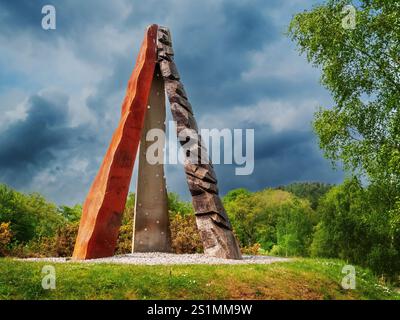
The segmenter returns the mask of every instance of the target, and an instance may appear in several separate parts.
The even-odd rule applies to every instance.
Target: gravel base
[[[275,262],[289,261],[291,259],[268,256],[258,256],[244,255],[242,260],[225,259],[212,257],[207,256],[203,254],[179,254],[167,253],[154,252],[150,253],[135,253],[104,258],[85,260],[77,261],[73,261],[69,258],[53,257],[55,258],[35,258],[19,259],[17,260],[24,261],[54,262],[57,263],[72,263],[76,262],[85,263],[104,263],[125,264],[148,265],[165,265],[188,264],[227,264],[231,265],[242,264],[269,264]]]

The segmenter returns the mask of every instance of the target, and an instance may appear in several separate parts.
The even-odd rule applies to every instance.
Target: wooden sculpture
[[[151,25],[147,29],[136,64],[128,84],[126,96],[122,105],[121,119],[113,137],[102,164],[84,203],[82,216],[72,259],[89,259],[110,256],[114,254],[123,212],[128,192],[134,164],[140,141],[139,167],[135,211],[133,245],[133,252],[163,251],[168,253],[171,249],[166,189],[163,164],[145,164],[147,146],[145,137],[148,130],[154,128],[165,130],[165,91],[166,91],[173,117],[177,125],[177,133],[183,145],[182,136],[195,138],[196,143],[188,151],[194,152],[191,157],[186,158],[184,166],[188,184],[192,197],[197,224],[206,254],[211,256],[232,259],[240,259],[241,255],[238,244],[218,193],[216,176],[201,139],[191,105],[188,100],[173,58],[174,54],[172,47],[171,35],[167,28]]]

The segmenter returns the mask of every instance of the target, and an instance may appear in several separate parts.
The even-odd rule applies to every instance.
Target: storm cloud
[[[204,128],[249,128],[255,130],[255,165],[253,174],[248,176],[235,176],[235,165],[215,165],[222,194],[235,187],[244,187],[255,190],[297,181],[312,180],[333,183],[340,182],[343,172],[332,170],[330,163],[323,157],[310,124],[317,106],[329,106],[332,102],[328,92],[319,85],[320,71],[312,68],[284,35],[292,15],[313,5],[316,1],[297,0],[271,1],[206,0],[201,2],[177,0],[157,1],[99,0],[83,1],[12,1],[0,0],[0,183],[5,183],[24,191],[38,191],[58,203],[72,204],[83,201],[100,164],[118,120],[127,82],[135,62],[146,26],[153,23],[167,26],[171,29],[177,64],[200,126]],[[170,191],[175,191],[188,198],[182,165],[166,165],[167,183]],[[45,31],[41,27],[41,9],[44,4],[54,4],[57,15],[57,29]],[[131,187],[135,187],[134,176]]]

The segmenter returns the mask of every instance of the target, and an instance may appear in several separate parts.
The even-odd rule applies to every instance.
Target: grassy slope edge
[[[400,294],[388,287],[381,285],[369,271],[361,268],[356,268],[357,277],[356,290],[343,290],[340,284],[343,275],[341,271],[345,263],[338,260],[316,259],[296,259],[291,262],[281,262],[268,265],[196,265],[150,266],[103,264],[70,263],[66,264],[54,263],[57,281],[55,290],[44,290],[41,285],[42,277],[42,267],[50,262],[28,262],[2,258],[0,262],[0,299],[400,299]]]

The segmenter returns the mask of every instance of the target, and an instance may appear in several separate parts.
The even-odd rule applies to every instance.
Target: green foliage
[[[178,214],[171,215],[170,219],[171,239],[171,243],[173,252],[178,253],[199,253],[203,251],[203,247],[197,227],[194,215],[185,215],[177,213]]]
[[[318,209],[320,221],[317,227],[311,249],[311,254],[315,256],[338,257],[360,265],[367,266],[377,273],[392,276],[400,271],[400,233],[392,227],[391,219],[388,217],[389,205],[385,200],[385,194],[374,185],[364,189],[358,179],[354,178],[346,181],[343,185],[334,187],[322,200]]]
[[[53,204],[46,201],[43,196],[36,193],[26,195],[13,190],[5,185],[0,185],[0,222],[10,222],[11,230],[13,234],[13,241],[25,242],[35,238],[46,237],[54,234],[58,227],[62,225],[66,220],[59,214],[57,207]]]
[[[0,300],[14,299],[35,300],[48,300],[117,299],[204,299],[208,300],[223,299],[299,299],[303,300],[328,299],[336,300],[351,299],[400,299],[400,295],[391,287],[383,283],[367,270],[356,266],[357,280],[356,290],[343,290],[340,285],[343,275],[341,271],[346,262],[337,260],[315,259],[297,259],[293,261],[276,263],[265,265],[161,265],[154,266],[117,264],[60,263],[54,264],[57,274],[57,290],[44,290],[41,285],[43,277],[42,268],[49,262],[28,262],[1,258],[0,263]]]
[[[4,222],[0,223],[0,257],[6,255],[8,251],[8,247],[11,241],[12,237],[12,233],[10,229],[10,223],[7,223]]]
[[[338,0],[330,0],[312,9],[295,15],[289,27],[289,35],[298,45],[301,52],[305,52],[309,61],[322,70],[322,82],[332,93],[336,105],[328,109],[320,109],[315,118],[314,127],[326,156],[334,161],[341,160],[347,168],[359,173],[366,173],[371,181],[386,181],[400,187],[400,115],[398,111],[400,98],[400,61],[399,57],[400,39],[400,2],[391,0],[358,0],[355,29],[342,28],[343,8],[350,1]]]
[[[352,4],[356,7],[355,28],[344,28],[341,23],[349,12],[343,12],[343,7],[351,2],[343,0],[329,0],[309,10],[302,12],[294,16],[289,27],[288,34],[297,44],[300,51],[306,54],[308,60],[322,71],[322,84],[332,93],[334,105],[327,108],[321,108],[315,115],[314,128],[319,138],[319,142],[326,155],[334,163],[341,160],[345,168],[369,184],[363,188],[357,179],[349,180],[342,185],[334,188],[327,194],[318,209],[321,220],[315,230],[315,234],[311,249],[312,254],[333,257],[339,257],[371,267],[376,273],[393,275],[399,273],[400,266],[400,114],[398,109],[400,100],[400,2],[391,0],[362,0]]]
[[[62,217],[63,216],[67,221],[71,222],[75,222],[80,220],[82,213],[82,205],[78,204],[76,204],[76,205],[72,207],[66,206],[64,205],[59,207],[59,211]]]
[[[244,188],[240,188],[229,191],[224,197],[224,202],[226,202],[226,203],[234,201],[238,199],[238,198],[245,199],[250,196],[251,196],[252,193],[248,190]]]
[[[332,188],[331,184],[322,183],[318,182],[297,182],[284,186],[279,186],[277,189],[283,190],[291,193],[295,195],[300,198],[309,199],[312,209],[317,209],[319,199],[325,194]]]
[[[314,212],[303,206],[295,199],[294,203],[289,205],[285,205],[280,208],[276,229],[277,231],[277,244],[272,249],[270,253],[287,256],[308,256],[309,252],[309,247],[312,240],[313,230],[315,219]]]
[[[258,242],[263,250],[269,250],[275,245],[280,245],[273,250],[277,254],[287,254],[294,255],[307,254],[306,246],[310,241],[314,221],[313,218],[313,212],[307,200],[300,199],[290,193],[280,190],[266,189],[259,192],[251,193],[243,189],[230,191],[224,198],[224,204],[231,221],[236,234],[242,246],[251,246]]]
[[[169,192],[168,195],[168,207],[170,212],[174,215],[174,214],[189,215],[194,214],[193,208],[191,203],[190,202],[182,201],[177,193],[173,192]]]
[[[116,249],[115,254],[127,254],[132,252],[132,248],[133,230],[133,223],[126,223],[121,226],[120,230]]]
[[[135,193],[131,192],[128,196],[127,199],[123,215],[122,225],[131,224],[133,224],[134,215],[135,201]]]
[[[54,248],[55,256],[68,257],[72,256],[77,235],[79,226],[79,221],[75,221],[64,225],[58,229],[56,234],[54,243],[55,247]]]

